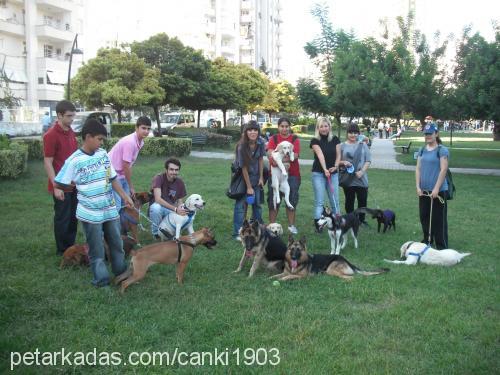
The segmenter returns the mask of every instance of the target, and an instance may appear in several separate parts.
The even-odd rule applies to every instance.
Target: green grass
[[[359,374],[493,374],[499,370],[499,304],[497,211],[494,207],[500,186],[497,177],[460,175],[454,177],[458,195],[449,205],[450,246],[474,254],[455,267],[406,266],[387,265],[382,259],[398,259],[400,246],[404,241],[421,239],[413,172],[370,170],[369,206],[391,207],[397,213],[397,232],[376,234],[375,223],[361,230],[358,249],[352,248],[352,238],[343,253],[352,263],[367,269],[389,266],[391,273],[374,277],[356,277],[351,283],[329,276],[319,276],[273,286],[266,271],[260,269],[252,280],[247,278],[249,263],[241,274],[233,274],[241,256],[241,246],[230,239],[233,205],[223,194],[229,179],[229,161],[183,158],[182,176],[190,193],[201,193],[207,202],[207,208],[196,217],[195,227],[208,226],[213,227],[219,244],[212,251],[198,247],[186,271],[184,287],[176,285],[174,266],[154,265],[143,281],[130,287],[124,296],[95,289],[90,285],[91,275],[89,269],[58,269],[52,234],[52,199],[46,193],[42,162],[31,162],[27,173],[15,181],[1,181],[0,190],[3,224],[0,228],[2,261],[0,265],[1,353],[0,372],[6,372],[11,351],[76,351],[119,352],[125,355],[133,351],[205,351],[253,348],[279,349],[280,364],[273,366],[237,366],[235,356],[229,356],[230,367],[214,366],[96,366],[18,367],[16,373],[93,373],[176,373]],[[328,253],[328,234],[313,234],[310,167],[304,167],[297,221],[299,232],[307,236],[310,252]],[[134,169],[134,183],[138,191],[149,188],[152,176],[163,169],[163,159],[141,157]],[[141,243],[151,242],[147,232],[141,232]],[[285,223],[284,212],[280,212],[279,221]]]

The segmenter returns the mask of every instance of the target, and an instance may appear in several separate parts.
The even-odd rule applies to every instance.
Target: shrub
[[[231,136],[234,141],[238,141],[240,139],[241,135],[241,127],[237,126],[230,126],[232,127],[221,128],[217,128],[209,132],[214,133]]]
[[[43,147],[43,139],[18,139],[20,140],[15,140],[15,143],[21,144],[26,146],[28,151],[28,160],[43,160],[44,156]]]
[[[121,138],[119,137],[113,137],[111,138],[106,138],[103,143],[103,147],[108,153],[112,148]],[[82,142],[83,141],[79,140],[79,146],[81,146]]]
[[[291,127],[292,132],[296,134],[302,133],[306,133],[308,129],[308,126],[306,125],[295,125]]]
[[[9,139],[6,135],[1,134],[0,137],[0,150],[7,149],[9,149],[11,143]]]
[[[0,177],[11,178],[16,178],[20,175],[25,172],[27,168],[28,152],[28,146],[15,142],[10,144],[9,148],[1,149],[0,152]]]
[[[121,138],[134,132],[135,130],[135,124],[133,123],[117,123],[111,125],[111,133],[113,137]]]
[[[182,156],[188,155],[191,151],[192,144],[190,139],[178,138],[170,138],[164,137],[160,138],[155,137],[153,138],[146,138],[145,141],[144,146],[141,151],[141,155],[148,156],[158,156],[162,157],[175,156],[181,157]]]
[[[219,134],[212,132],[208,132],[207,135],[208,136],[207,141],[207,145],[212,146],[225,148],[230,146],[232,138],[232,136],[228,135]]]

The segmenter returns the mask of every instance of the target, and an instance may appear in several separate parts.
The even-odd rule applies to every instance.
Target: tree
[[[264,75],[269,76],[269,71],[268,69],[265,61],[263,57],[261,60],[261,63],[259,67],[259,71],[263,73]]]
[[[297,90],[298,100],[300,107],[306,111],[314,113],[316,118],[318,114],[328,114],[328,97],[320,90],[319,86],[313,79],[301,78],[297,83]]]
[[[16,96],[12,91],[9,86],[9,81],[4,71],[0,73],[0,91],[1,95],[0,100],[0,107],[9,108],[13,108],[21,106],[21,98]]]
[[[88,107],[101,107],[108,105],[117,111],[119,123],[122,118],[121,114],[122,110],[143,104],[161,100],[164,95],[163,89],[157,84],[160,72],[147,66],[145,62],[133,53],[129,53],[118,49],[100,49],[96,58],[90,60],[80,68],[72,83],[74,97]]]
[[[157,119],[158,126],[160,129],[159,110],[159,106],[169,104],[175,106],[182,106],[186,108],[197,110],[206,109],[204,104],[207,100],[206,96],[207,92],[207,81],[209,78],[210,62],[204,58],[201,52],[185,46],[176,38],[170,38],[166,33],[159,33],[142,42],[135,42],[131,44],[131,50],[139,56],[143,58],[146,62],[160,71],[160,76],[159,83],[165,92],[165,95],[161,103],[153,106]],[[199,112],[198,114],[198,127],[199,125]]]

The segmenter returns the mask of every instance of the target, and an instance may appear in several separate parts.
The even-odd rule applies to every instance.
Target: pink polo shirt
[[[140,150],[144,144],[143,140],[139,141],[138,137],[136,132],[131,134],[124,137],[117,142],[113,147],[109,153],[110,160],[113,167],[116,171],[118,175],[118,178],[124,178],[123,167],[123,161],[128,162],[132,166],[136,160]]]

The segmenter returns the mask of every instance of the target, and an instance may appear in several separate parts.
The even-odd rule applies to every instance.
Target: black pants
[[[367,206],[368,188],[355,186],[350,186],[352,187],[343,188],[344,192],[345,200],[345,209],[346,213],[354,212],[354,204],[356,197],[358,202],[358,208]],[[365,222],[365,214],[360,214],[359,217],[361,222]]]
[[[53,197],[54,203],[54,234],[56,245],[56,251],[57,255],[62,255],[67,248],[74,245],[77,232],[77,221],[76,217],[77,199],[77,192],[64,192],[64,201],[61,201]]]
[[[444,249],[448,248],[448,234],[447,211],[447,202],[445,192],[440,192],[439,194],[444,200],[444,205],[436,198],[432,200],[432,217],[431,240],[429,245],[431,245],[437,249]],[[419,208],[420,220],[424,237],[422,242],[428,243],[429,235],[429,226],[431,202],[431,198],[427,196],[421,196],[419,199]]]

